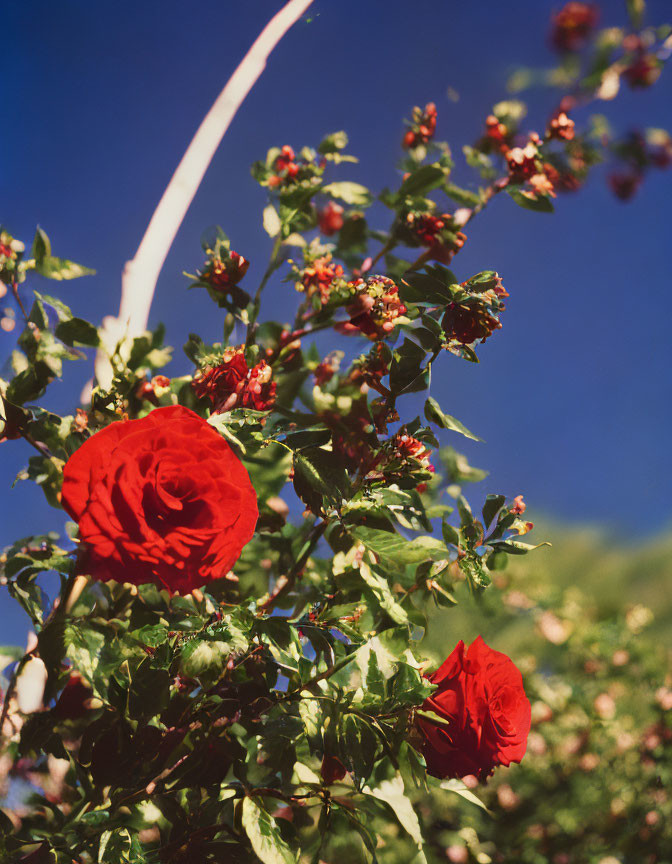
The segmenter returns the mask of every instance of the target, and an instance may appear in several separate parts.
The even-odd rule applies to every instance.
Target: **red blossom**
[[[421,734],[428,773],[440,778],[474,775],[482,779],[491,774],[495,767],[521,761],[525,753],[531,722],[531,707],[524,690],[521,673],[508,656],[490,648],[479,635],[467,651],[461,640],[442,666],[428,678],[437,688],[423,704],[423,710],[437,715],[449,725],[444,725],[420,716],[416,717],[416,726]]]
[[[347,286],[355,295],[354,302],[347,307],[351,317],[349,322],[338,325],[339,331],[348,334],[360,332],[373,340],[383,339],[391,334],[407,310],[398,295],[398,288],[392,279],[382,276],[371,276],[366,280],[359,278]]]
[[[630,200],[637,192],[642,181],[641,174],[634,172],[615,172],[609,175],[608,182],[614,194],[619,200],[626,201]]]
[[[225,292],[239,283],[249,268],[249,261],[235,251],[231,251],[225,259],[214,256],[208,260],[200,274],[200,278],[216,291]]]
[[[505,155],[511,177],[517,182],[527,179],[538,172],[538,163],[539,153],[535,140],[531,140],[523,147],[516,147],[507,151]]]
[[[448,338],[464,345],[468,345],[478,341],[484,342],[495,330],[501,328],[501,322],[490,313],[486,306],[480,304],[466,305],[452,303],[447,306],[442,323],[443,328]]]
[[[508,130],[505,124],[501,123],[495,115],[489,115],[486,119],[486,137],[499,148],[504,150],[508,150],[507,140],[509,136]]]
[[[340,205],[334,202],[328,202],[323,209],[319,212],[318,222],[320,230],[325,236],[331,236],[340,231],[344,223],[343,213],[345,209]]]
[[[326,304],[330,298],[334,281],[342,279],[344,274],[343,266],[332,261],[332,254],[328,253],[315,259],[304,267],[299,274],[299,279],[295,285],[296,289],[301,292],[305,292],[309,298],[318,293],[322,304]]]
[[[569,2],[553,16],[552,21],[551,41],[556,48],[561,51],[575,51],[581,48],[599,20],[599,11],[595,5],[582,2]]]
[[[467,239],[464,233],[457,231],[452,215],[448,214],[437,215],[430,213],[409,213],[406,217],[406,226],[421,245],[428,247],[431,258],[448,265],[458,250],[462,248]]]
[[[276,383],[272,381],[272,367],[264,360],[259,361],[251,370],[246,361],[243,348],[226,348],[220,362],[214,366],[208,366],[198,372],[191,385],[198,398],[208,398],[212,404],[215,413],[220,413],[243,407],[261,411],[270,410],[275,400]]]
[[[662,71],[662,63],[654,55],[643,52],[639,52],[635,60],[624,70],[623,75],[632,88],[646,88],[654,84],[658,79]]]
[[[513,505],[510,509],[510,513],[517,515],[522,515],[526,509],[526,505],[523,499],[523,495],[517,495],[513,500]]]
[[[223,438],[210,424],[189,409],[177,405],[157,408],[141,419],[114,422],[85,441],[68,460],[63,471],[62,503],[67,513],[78,523],[81,542],[78,570],[97,579],[140,584],[153,583],[172,592],[188,593],[212,579],[226,577],[254,532],[258,516],[257,498],[244,465]]]
[[[272,379],[272,367],[263,359],[251,369],[242,395],[242,405],[247,408],[259,411],[267,411],[271,409],[275,401],[277,385]]]
[[[564,111],[560,111],[553,116],[549,122],[548,132],[547,133],[550,138],[565,140],[569,141],[574,139],[575,132],[575,123]]]

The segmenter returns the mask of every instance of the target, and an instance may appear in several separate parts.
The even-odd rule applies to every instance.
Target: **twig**
[[[223,137],[239,108],[264,69],[270,54],[285,34],[311,4],[313,0],[291,0],[271,19],[239,65],[202,122],[177,168],[154,213],[134,258],[126,263],[122,279],[122,294],[118,318],[109,317],[104,320],[104,342],[111,351],[122,336],[136,337],[146,329],[151,305],[159,275],[178,230]],[[103,386],[111,380],[110,362],[104,352],[99,352],[96,362],[96,376]]]

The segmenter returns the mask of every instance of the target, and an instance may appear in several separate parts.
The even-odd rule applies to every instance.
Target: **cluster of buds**
[[[407,310],[399,297],[397,284],[386,276],[374,275],[365,279],[359,278],[347,285],[349,293],[354,296],[354,301],[348,304],[347,309],[351,320],[338,325],[338,331],[348,334],[362,333],[372,340],[379,340],[390,336],[398,325],[409,321],[404,316]]]
[[[584,44],[599,20],[599,12],[596,6],[591,3],[577,2],[571,1],[553,15],[552,21],[551,42],[558,51],[571,52],[579,50]]]
[[[198,280],[206,284],[212,296],[219,300],[229,298],[239,306],[244,306],[249,298],[245,292],[238,288],[238,284],[247,272],[250,262],[237,252],[230,251],[222,244],[215,254],[214,251],[205,263],[203,269],[198,271]]]
[[[372,388],[380,392],[382,378],[389,374],[390,366],[390,352],[382,342],[376,342],[367,355],[362,355],[353,361],[348,376],[348,383],[361,388]]]
[[[524,147],[515,147],[506,151],[505,156],[507,163],[510,177],[515,182],[521,182],[526,180],[538,173],[540,156],[538,146],[540,142],[537,134],[532,132],[527,143]]]
[[[506,125],[502,122],[493,113],[486,118],[485,124],[486,128],[485,137],[488,143],[505,153],[510,149],[509,146],[510,132]]]
[[[548,127],[547,134],[550,139],[556,139],[569,141],[573,140],[575,133],[575,125],[573,120],[563,111],[559,111],[550,119]]]
[[[309,253],[306,257],[306,263],[302,269],[295,269],[295,273],[298,278],[295,284],[296,290],[306,294],[307,298],[317,297],[321,305],[326,305],[331,298],[332,292],[342,290],[346,284],[343,267],[333,261],[331,253],[312,257]]]
[[[412,124],[410,129],[405,133],[402,144],[405,149],[412,149],[422,145],[426,145],[434,136],[436,130],[437,114],[437,109],[435,103],[429,102],[423,110],[419,106],[414,107],[412,115]]]
[[[432,451],[426,447],[421,441],[403,432],[399,432],[391,439],[391,459],[393,463],[401,462],[406,469],[411,468],[411,474],[420,472],[424,475],[435,473],[435,469],[430,460]],[[420,492],[425,492],[428,483],[423,479],[415,488]]]
[[[634,131],[624,139],[615,143],[612,148],[623,164],[623,169],[612,173],[608,178],[611,189],[617,198],[626,201],[634,196],[642,182],[646,171],[652,167],[663,169],[669,168],[672,163],[672,137],[664,130],[652,129],[643,134]]]
[[[143,380],[136,389],[136,397],[142,400],[146,400],[157,406],[161,397],[169,392],[171,383],[170,378],[163,375],[158,375],[149,380]]]
[[[256,162],[252,168],[253,175],[261,184],[281,193],[293,191],[305,181],[312,183],[322,174],[326,165],[326,159],[317,157],[314,151],[304,148],[298,158],[292,146],[285,145],[280,148],[276,147],[269,149],[265,162]]]
[[[503,299],[509,296],[502,284],[502,280],[496,272],[486,271],[460,284],[468,296],[447,306],[441,323],[448,342],[456,342],[463,346],[472,344],[478,341],[483,342],[497,329],[501,328],[501,323],[496,315],[505,310]]]
[[[295,160],[295,151],[288,145],[284,145],[281,149],[280,155],[277,156],[273,165],[273,169],[275,173],[268,178],[268,186],[271,188],[276,188],[282,185],[289,185],[296,180],[300,170],[300,166]]]
[[[632,88],[647,88],[653,85],[658,79],[662,71],[663,62],[655,55],[647,50],[647,46],[641,38],[634,34],[630,34],[623,40],[623,49],[633,56],[623,72],[623,76]]]
[[[198,372],[191,384],[193,391],[199,399],[206,398],[210,400],[214,413],[221,413],[240,407],[261,411],[269,411],[274,404],[277,385],[272,380],[272,368],[265,360],[261,360],[250,369],[246,361],[243,348],[229,348],[224,351],[220,361],[214,365],[209,365]]]
[[[442,322],[442,326],[448,340],[457,342],[463,345],[469,345],[478,341],[483,342],[497,329],[501,328],[501,323],[479,299],[468,304],[462,304],[452,303],[447,306]]]
[[[326,236],[331,236],[339,232],[343,226],[344,222],[344,208],[335,202],[329,201],[320,212],[318,218],[318,222],[321,233]]]
[[[16,275],[16,268],[21,255],[25,249],[24,243],[14,238],[8,232],[0,231],[0,280],[2,283],[15,281]]]
[[[531,133],[525,147],[513,147],[505,153],[509,172],[509,182],[517,184],[526,184],[529,191],[525,193],[534,198],[538,196],[555,197],[555,189],[552,177],[554,172],[551,166],[551,174],[547,173],[547,164],[542,162],[539,146],[541,142],[539,136],[535,133]]]
[[[461,232],[452,215],[446,213],[438,215],[425,211],[408,211],[402,221],[400,228],[400,234],[414,245],[419,245],[429,248],[429,257],[444,264],[449,264],[454,256],[464,245],[467,239],[465,234]]]
[[[326,411],[320,417],[332,432],[332,449],[348,470],[365,475],[374,468],[379,458],[377,454],[378,442],[376,434],[375,417],[372,421],[367,398],[352,399],[350,408],[348,412]]]
[[[339,369],[341,357],[343,356],[342,352],[334,351],[325,357],[315,368],[313,374],[316,387],[321,387],[330,382]]]

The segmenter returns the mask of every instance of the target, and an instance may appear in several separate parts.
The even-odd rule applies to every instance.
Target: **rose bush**
[[[326,136],[316,148],[271,147],[251,172],[268,195],[261,222],[270,240],[270,258],[262,273],[257,251],[234,252],[224,231],[212,228],[202,240],[206,263],[191,276],[195,302],[215,302],[222,340],[210,345],[190,333],[179,370],[161,328],[135,335],[115,334],[76,317],[61,300],[36,290],[30,306],[24,280],[84,277],[88,269],[52,254],[48,236],[38,228],[31,248],[1,231],[0,274],[25,321],[11,358],[11,380],[0,380],[2,440],[22,439],[34,451],[21,477],[38,483],[50,503],[76,519],[60,533],[23,537],[0,554],[0,582],[27,613],[35,633],[26,650],[9,645],[0,727],[6,738],[0,766],[29,781],[34,794],[0,816],[0,853],[12,861],[45,860],[59,864],[149,864],[379,862],[403,846],[406,863],[425,864],[429,850],[423,828],[428,792],[479,802],[472,789],[497,766],[521,761],[530,727],[530,705],[514,662],[477,639],[467,651],[462,641],[429,680],[424,674],[430,603],[441,610],[439,657],[447,653],[445,616],[467,589],[483,610],[509,559],[537,548],[519,538],[533,528],[519,489],[483,496],[476,510],[464,496],[464,485],[487,476],[448,444],[452,435],[481,440],[428,393],[437,367],[456,357],[476,363],[498,333],[507,293],[496,270],[454,272],[446,267],[462,254],[468,225],[503,191],[514,205],[548,214],[558,193],[578,188],[597,159],[613,153],[638,175],[669,164],[669,137],[660,130],[612,141],[598,117],[585,129],[567,112],[605,92],[636,58],[633,39],[664,60],[668,30],[642,28],[637,12],[628,34],[610,28],[595,35],[570,15],[562,53],[582,44],[591,55],[584,71],[579,57],[547,78],[571,89],[536,131],[519,129],[526,110],[516,99],[496,104],[458,170],[477,169],[464,186],[454,183],[452,149],[437,138],[439,112],[433,103],[414,111],[396,179],[378,195],[340,175],[353,161],[344,131]],[[96,377],[83,405],[65,417],[37,404],[68,360],[85,359],[97,351]],[[264,320],[262,294],[271,285],[288,309],[288,321]],[[555,646],[566,637],[566,623],[552,614],[539,620]],[[616,710],[612,693],[596,694],[600,721]],[[501,643],[529,677],[531,668],[505,640]],[[57,598],[45,593],[60,579]]]
[[[495,767],[521,761],[525,753],[531,720],[530,704],[525,694],[521,673],[506,655],[489,647],[479,635],[466,652],[461,640],[441,667],[428,677],[437,687],[423,705],[424,711],[418,713],[416,722],[424,741],[423,752],[429,773],[440,778],[474,775],[483,778],[491,774]],[[432,711],[436,719],[423,713]]]
[[[173,592],[187,593],[213,579],[225,577],[254,533],[258,512],[256,495],[243,464],[216,430],[191,410],[178,405],[158,408],[142,419],[114,422],[92,436],[70,457],[63,471],[62,499],[65,510],[78,522],[83,551],[79,569],[97,579],[110,579],[137,584],[152,582]]]

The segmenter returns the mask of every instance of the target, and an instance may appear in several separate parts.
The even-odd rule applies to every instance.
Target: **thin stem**
[[[18,289],[18,283],[14,280],[12,280],[11,285],[12,292],[15,299],[21,311],[23,316],[26,323],[29,321],[29,317],[21,299]]]
[[[251,344],[256,328],[256,324],[260,309],[262,293],[271,276],[279,266],[278,256],[282,245],[282,240],[279,235],[275,240],[271,254],[269,264],[258,287],[252,302],[252,309],[249,318],[247,329],[246,344],[245,342],[246,349]]]

